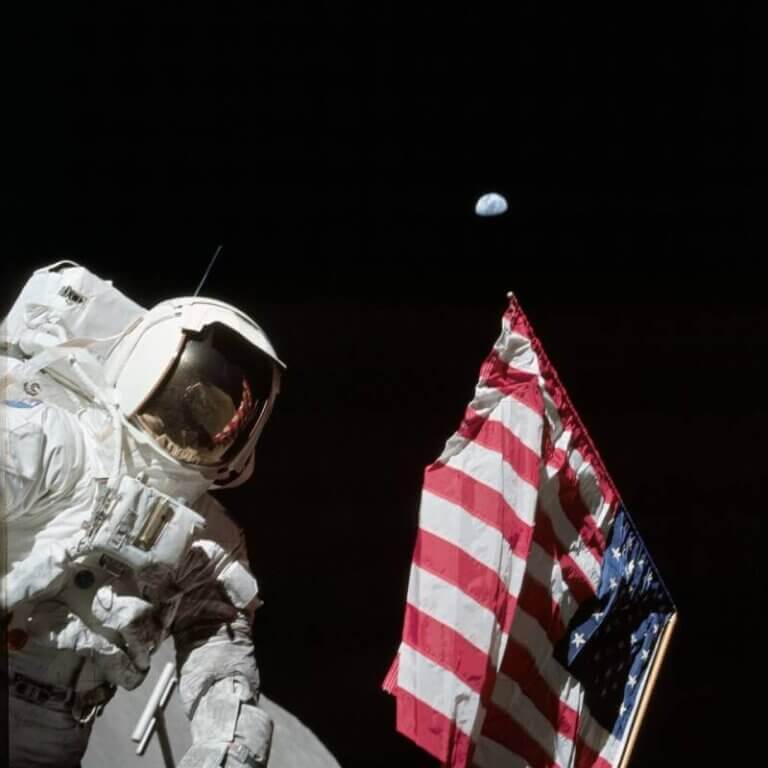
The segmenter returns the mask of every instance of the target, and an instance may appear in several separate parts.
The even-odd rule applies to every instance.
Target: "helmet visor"
[[[138,422],[165,450],[179,460],[193,464],[215,466],[245,442],[267,403],[272,389],[272,363],[266,356],[253,350],[234,332],[223,326],[214,325],[198,335],[188,335],[174,364],[159,386],[137,413]]]

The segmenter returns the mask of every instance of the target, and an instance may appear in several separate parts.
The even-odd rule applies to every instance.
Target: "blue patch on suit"
[[[18,408],[29,409],[41,404],[43,401],[35,399],[30,398],[22,400],[3,400],[2,403],[11,407]]]

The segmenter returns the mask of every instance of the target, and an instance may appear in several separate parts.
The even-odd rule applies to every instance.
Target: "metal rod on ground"
[[[160,747],[166,768],[175,768],[174,762],[165,722],[164,709],[176,684],[175,669],[173,662],[167,662],[152,692],[133,732],[131,738],[134,742],[138,742],[137,755],[143,755],[154,732],[157,731]]]
[[[669,644],[670,639],[677,619],[677,613],[674,613],[667,622],[663,630],[654,662],[649,672],[649,679],[643,691],[636,715],[633,721],[619,768],[627,768],[630,759],[637,739],[638,734],[646,713],[647,707]]]
[[[174,768],[175,764],[167,731],[165,719],[163,713],[158,713],[156,721],[156,728],[161,750],[166,768]]]

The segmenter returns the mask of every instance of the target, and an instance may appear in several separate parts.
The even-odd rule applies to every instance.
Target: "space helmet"
[[[254,320],[233,306],[220,301],[199,297],[184,297],[165,301],[154,307],[128,328],[105,357],[105,377],[123,417],[149,435],[160,448],[175,459],[213,477],[218,487],[237,484],[252,472],[255,445],[270,415],[280,387],[281,373],[285,368],[263,330]]]

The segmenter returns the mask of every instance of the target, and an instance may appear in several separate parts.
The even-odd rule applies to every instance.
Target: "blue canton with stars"
[[[555,656],[582,684],[586,704],[594,718],[617,738],[621,737],[631,717],[643,680],[664,626],[674,611],[674,605],[625,509],[621,505],[617,512],[603,560],[598,596],[581,606],[572,619],[556,649]]]

